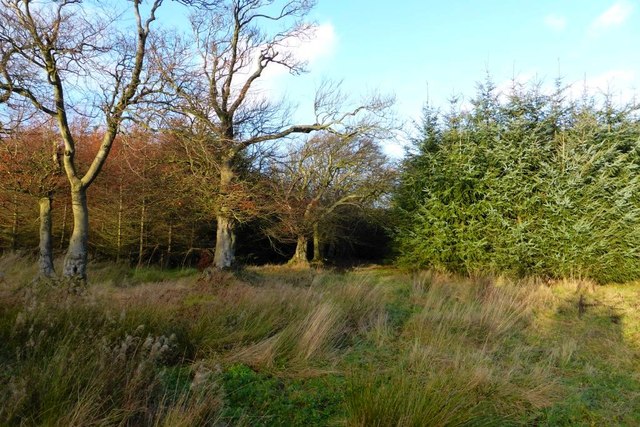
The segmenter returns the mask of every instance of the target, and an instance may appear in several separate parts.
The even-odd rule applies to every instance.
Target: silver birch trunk
[[[73,231],[70,238],[67,253],[64,262],[63,276],[68,279],[85,283],[87,274],[86,270],[88,254],[88,239],[89,215],[87,203],[86,190],[83,186],[71,190],[72,201],[73,225]]]
[[[39,198],[40,237],[39,252],[39,277],[48,279],[54,276],[55,272],[53,263],[52,244],[53,246],[51,210],[52,203],[50,195]]]

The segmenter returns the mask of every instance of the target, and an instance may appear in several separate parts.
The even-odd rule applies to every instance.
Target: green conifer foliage
[[[514,83],[508,94],[499,94],[489,78],[478,86],[478,93],[469,111],[460,111],[454,99],[449,113],[444,115],[426,106],[419,136],[403,165],[403,174],[395,199],[395,207],[401,219],[396,236],[400,264],[414,268],[428,267],[467,274],[484,273],[507,273],[515,276],[582,277],[604,282],[640,279],[640,124],[633,108],[616,106],[608,96],[602,103],[586,96],[578,102],[568,101],[560,81],[553,94],[545,94],[537,83],[525,86]]]

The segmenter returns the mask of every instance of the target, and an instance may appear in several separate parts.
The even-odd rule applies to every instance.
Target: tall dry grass
[[[363,337],[371,330],[379,326],[379,319],[383,317],[386,299],[384,289],[370,282],[367,277],[345,280],[344,276],[329,274],[315,276],[306,287],[276,286],[272,288],[253,289],[250,301],[258,306],[263,317],[267,311],[272,314],[280,312],[282,306],[291,306],[287,312],[288,318],[284,323],[270,322],[275,327],[264,338],[246,346],[230,356],[231,360],[248,364],[253,367],[272,369],[279,366],[285,366],[288,370],[307,369],[309,365],[335,365],[340,357],[340,350],[355,337]],[[274,289],[280,300],[280,304],[273,302]]]
[[[633,310],[634,288],[596,288],[588,284],[569,281],[550,284],[532,279],[514,282],[500,277],[462,278],[428,271],[411,274],[379,269],[341,273],[311,270],[295,271],[280,267],[252,268],[235,274],[221,273],[204,282],[196,276],[146,275],[152,282],[136,283],[132,272],[94,264],[101,282],[92,282],[83,295],[72,295],[60,288],[31,286],[30,261],[13,255],[0,258],[7,279],[0,286],[0,354],[0,425],[220,425],[240,423],[307,425],[290,413],[309,406],[315,423],[331,422],[357,426],[561,424],[573,420],[604,420],[608,417],[633,426],[635,405],[622,406],[606,401],[616,394],[631,402],[635,393],[632,362],[638,357],[640,316]],[[562,406],[573,391],[571,381],[581,384],[592,376],[602,381],[601,413],[581,406]],[[317,378],[326,378],[338,397],[329,403],[304,385]],[[281,390],[294,383],[291,402]],[[276,410],[269,406],[271,401],[279,402]]]
[[[415,312],[404,325],[397,346],[399,353],[393,366],[374,366],[364,373],[354,374],[347,400],[348,412],[348,424],[356,426],[377,425],[421,426],[428,425],[495,424],[517,422],[520,415],[550,406],[560,394],[553,367],[545,364],[530,363],[540,349],[515,340],[531,328],[536,311],[554,309],[555,299],[548,287],[530,286],[520,283],[505,283],[503,279],[485,278],[473,280],[427,272],[411,275],[409,297]]]

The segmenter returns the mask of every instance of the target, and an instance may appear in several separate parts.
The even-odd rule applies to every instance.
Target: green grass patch
[[[323,426],[342,414],[344,379],[334,375],[324,375],[320,377],[304,379],[283,378],[255,371],[245,365],[231,365],[223,375],[227,406],[222,417],[232,424],[243,423],[254,426]]]

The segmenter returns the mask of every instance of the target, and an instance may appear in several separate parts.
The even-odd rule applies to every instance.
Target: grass
[[[640,425],[640,284],[600,286],[569,281],[550,284],[529,280],[512,282],[499,277],[462,278],[427,272],[411,274],[384,268],[359,269],[345,273],[267,266],[234,273],[216,273],[203,282],[194,271],[132,270],[120,265],[92,264],[90,271],[91,284],[83,295],[71,295],[61,288],[30,285],[32,261],[11,255],[0,258],[0,272],[5,273],[0,289],[0,425],[149,425],[153,426],[228,425],[334,425],[367,426],[478,425]]]

